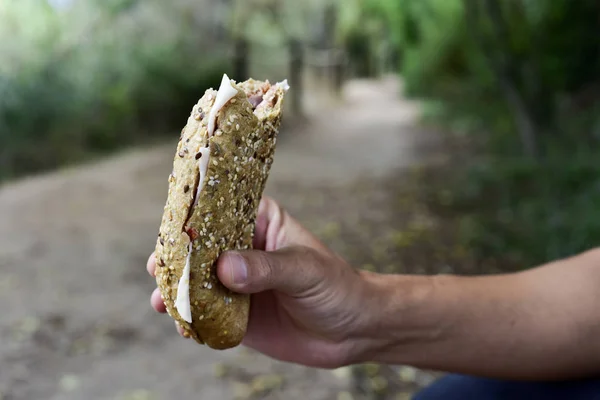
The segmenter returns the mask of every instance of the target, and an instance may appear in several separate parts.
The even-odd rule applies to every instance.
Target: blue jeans
[[[600,400],[600,379],[562,382],[556,382],[540,383],[505,381],[472,377],[459,375],[447,375],[415,395],[414,400],[560,400]]]

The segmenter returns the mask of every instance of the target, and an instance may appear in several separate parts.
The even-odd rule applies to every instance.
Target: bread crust
[[[156,245],[157,283],[169,314],[196,341],[215,349],[228,349],[240,344],[246,332],[249,313],[250,299],[248,295],[234,293],[222,285],[216,274],[216,260],[226,250],[251,249],[257,211],[273,160],[281,117],[281,108],[285,92],[281,87],[273,86],[265,97],[269,102],[266,107],[254,109],[248,98],[257,87],[264,83],[252,80],[234,86],[238,92],[217,114],[217,128],[212,137],[208,138],[207,119],[218,92],[210,88],[194,107],[181,136],[173,162],[173,171],[169,178],[168,196]],[[190,299],[192,322],[188,323],[181,316],[175,306],[178,284],[184,270],[190,241],[194,242],[190,259]],[[198,158],[202,147],[210,148],[210,156],[206,176],[196,200],[199,177]]]

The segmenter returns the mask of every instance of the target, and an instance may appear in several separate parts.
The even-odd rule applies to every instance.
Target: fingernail
[[[231,256],[231,262],[230,266],[233,284],[237,285],[241,285],[247,282],[248,275],[248,271],[246,261],[240,254],[234,253]]]

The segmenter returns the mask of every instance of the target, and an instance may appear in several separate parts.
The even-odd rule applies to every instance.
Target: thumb
[[[217,270],[219,278],[223,284],[231,290],[240,293],[257,293],[268,290],[277,290],[292,296],[299,296],[313,288],[323,280],[326,267],[324,257],[312,249],[304,247],[290,247],[271,252],[253,250],[240,252],[228,252],[223,254],[218,261]]]

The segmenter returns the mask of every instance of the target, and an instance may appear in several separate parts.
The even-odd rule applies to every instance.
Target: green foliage
[[[513,110],[506,106],[507,101],[497,70],[500,64],[505,64],[507,79],[522,98],[528,112],[539,131],[537,135],[551,136],[548,132],[561,123],[561,110],[577,100],[579,94],[592,84],[600,82],[600,51],[596,40],[600,27],[597,16],[600,11],[600,6],[596,1],[584,0],[575,3],[568,0],[560,0],[553,2],[513,0],[498,2],[463,0],[373,0],[367,3],[377,3],[382,15],[393,29],[395,41],[399,45],[403,55],[402,73],[407,85],[407,93],[413,96],[452,100],[470,104],[490,104],[504,112],[504,119],[514,120]],[[484,6],[488,3],[498,4],[497,10]],[[472,107],[470,114],[477,116],[480,110]],[[513,124],[506,133],[516,131]]]
[[[313,34],[313,24],[318,18],[320,11],[327,0],[306,0],[302,1],[290,0],[231,0],[231,7],[228,11],[229,16],[225,21],[233,36],[243,37],[254,43],[268,45],[286,44],[289,39],[310,40]]]
[[[360,77],[371,77],[376,76],[385,70],[385,66],[388,48],[394,46],[392,34],[387,18],[379,3],[373,0],[354,0],[344,1],[338,0],[333,2],[337,7],[338,13],[335,34],[335,40],[345,51],[354,75]]]
[[[227,68],[223,54],[211,48],[210,37],[202,31],[200,24],[188,19],[186,2],[180,1],[168,7],[156,0],[144,1],[76,2],[71,9],[56,11],[43,0],[0,2],[0,179],[38,171],[79,160],[95,152],[103,152],[161,135],[177,135],[193,104],[206,88],[218,84],[220,76]],[[212,51],[208,58],[202,49]]]
[[[536,163],[520,159],[510,159],[496,158],[471,166],[464,173],[449,181],[452,185],[441,191],[436,202],[444,208],[462,216],[459,234],[464,243],[477,251],[481,259],[489,258],[499,260],[516,268],[524,268],[575,254],[597,245],[600,234],[600,213],[597,206],[600,201],[600,166],[594,158],[584,154],[572,155],[567,163],[563,157]]]
[[[394,30],[394,40],[402,54],[402,73],[407,94],[429,101],[426,108],[427,121],[443,122],[450,131],[461,133],[460,143],[470,143],[469,165],[458,167],[445,175],[435,202],[439,211],[462,216],[460,234],[463,241],[477,251],[480,257],[497,259],[516,267],[525,267],[572,254],[597,245],[600,241],[600,169],[596,152],[600,137],[600,48],[598,44],[600,3],[592,0],[571,1],[507,0],[501,2],[485,0],[364,0],[379,9],[381,18]]]

